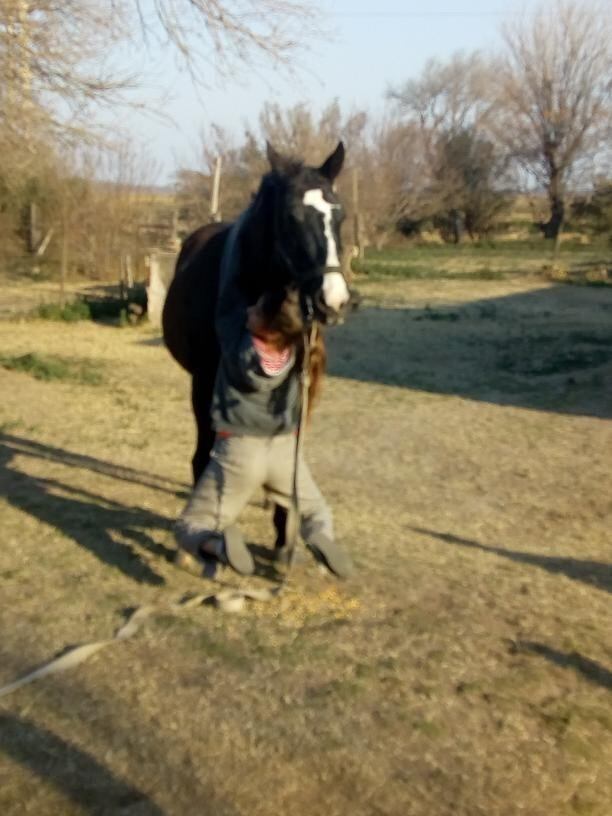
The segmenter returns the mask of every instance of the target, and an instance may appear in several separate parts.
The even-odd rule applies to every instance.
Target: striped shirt
[[[291,348],[287,347],[281,350],[267,343],[262,339],[252,335],[253,344],[258,354],[260,364],[264,373],[269,376],[275,376],[283,372],[290,364],[292,360]]]

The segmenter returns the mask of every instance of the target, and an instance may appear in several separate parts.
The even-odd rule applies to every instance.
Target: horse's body
[[[173,357],[192,375],[192,406],[197,428],[197,444],[192,463],[194,483],[198,480],[207,464],[214,439],[210,416],[214,384],[219,360],[219,351],[215,330],[215,310],[217,299],[220,262],[230,228],[226,225],[212,224],[202,228],[188,238],[182,248],[177,261],[175,276],[170,286],[164,307],[162,320],[165,343]]]
[[[264,293],[278,295],[279,303],[290,289],[296,291],[321,322],[332,321],[349,301],[349,292],[341,273],[339,259],[341,252],[339,233],[341,209],[331,185],[342,166],[344,148],[340,145],[320,168],[310,168],[284,159],[269,147],[267,151],[273,170],[263,177],[261,186],[251,205],[241,218],[238,238],[241,246],[238,287],[247,304],[253,305]],[[197,447],[192,461],[194,481],[198,480],[208,462],[214,438],[210,415],[214,386],[220,354],[215,328],[215,319],[222,260],[232,225],[210,224],[197,230],[185,240],[177,261],[175,276],[169,288],[162,319],[164,338],[170,353],[192,376],[192,404],[198,431]]]
[[[214,318],[217,294],[219,266],[230,226],[226,224],[212,223],[200,228],[186,238],[182,246],[176,263],[175,274],[167,294],[162,317],[164,340],[170,352],[177,362],[193,376],[202,365],[203,357],[215,356]],[[212,350],[209,341],[213,344]]]

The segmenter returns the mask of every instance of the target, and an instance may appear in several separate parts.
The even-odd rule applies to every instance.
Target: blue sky
[[[176,166],[194,165],[200,131],[212,123],[218,124],[239,136],[246,122],[256,123],[258,112],[266,101],[275,101],[286,107],[305,100],[318,109],[337,97],[344,109],[359,108],[376,112],[383,108],[386,88],[419,74],[428,57],[446,58],[457,50],[495,50],[500,44],[499,28],[503,20],[535,5],[535,0],[430,0],[425,4],[420,0],[319,0],[318,4],[327,15],[325,23],[332,32],[331,38],[314,44],[294,68],[294,76],[284,76],[277,71],[265,70],[253,76],[247,72],[220,87],[214,85],[207,90],[196,91],[187,75],[178,70],[171,57],[156,58],[151,82],[162,81],[170,86],[172,97],[163,108],[172,121],[164,122],[134,114],[122,120],[137,140],[142,143],[160,166],[160,183],[169,181]]]

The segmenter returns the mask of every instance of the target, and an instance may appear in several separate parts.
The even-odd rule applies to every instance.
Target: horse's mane
[[[271,187],[278,188],[282,187],[288,181],[296,177],[306,169],[302,160],[293,157],[284,160],[282,169],[276,169],[270,170],[262,176],[259,187],[252,195],[251,206],[257,206]]]
[[[272,187],[277,189],[303,173],[306,176],[317,173],[317,169],[306,166],[302,160],[295,157],[282,157],[282,167],[271,170],[263,176],[259,189],[253,197],[252,204],[254,208],[261,204],[268,190]],[[326,367],[327,355],[324,337],[320,326],[318,326],[310,349],[308,416],[309,420],[313,409],[320,394]],[[283,320],[278,327],[288,343],[296,344],[298,351],[298,358],[303,358],[303,321],[298,306],[299,322],[299,327],[296,332],[298,324],[291,320],[283,326]],[[291,295],[279,307],[279,311],[284,310],[290,302]],[[313,185],[318,184],[318,178],[312,178]],[[295,303],[289,307],[295,310]]]

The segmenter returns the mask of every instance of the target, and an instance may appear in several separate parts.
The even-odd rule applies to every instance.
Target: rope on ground
[[[137,608],[117,631],[112,638],[88,643],[77,646],[8,684],[0,688],[0,699],[37,680],[53,675],[62,673],[83,663],[102,649],[133,637],[147,619],[156,614],[169,612],[177,614],[187,609],[199,606],[206,603],[211,604],[224,612],[238,612],[243,609],[246,599],[263,602],[270,601],[279,595],[283,587],[279,586],[271,588],[247,588],[243,589],[227,588],[213,594],[199,594],[185,597],[178,601],[165,604],[146,604]]]
[[[225,612],[238,612],[243,609],[246,600],[266,602],[278,597],[287,585],[299,536],[298,466],[303,447],[305,418],[307,414],[308,400],[310,351],[316,337],[317,325],[313,320],[309,330],[305,326],[304,337],[304,356],[302,361],[300,414],[296,436],[295,457],[291,500],[288,518],[287,543],[288,556],[283,578],[277,586],[270,588],[225,588],[214,594],[199,594],[166,604],[147,604],[137,608],[111,638],[77,646],[8,684],[0,688],[0,699],[35,681],[76,667],[104,648],[133,637],[147,619],[156,613],[164,612],[179,613],[186,609],[208,603]]]

